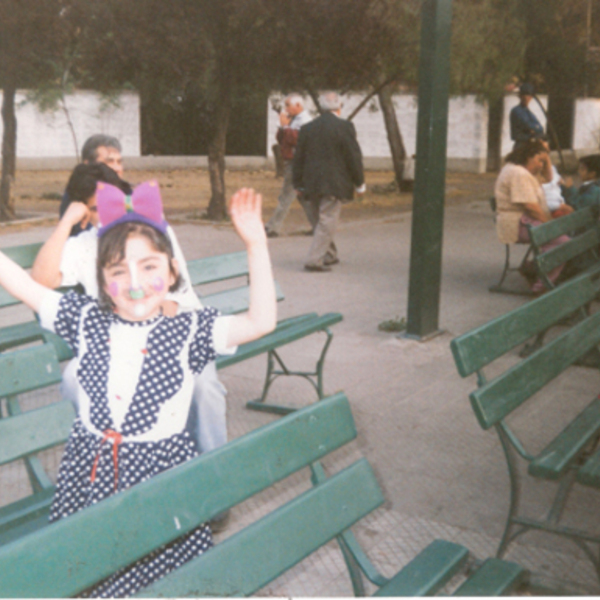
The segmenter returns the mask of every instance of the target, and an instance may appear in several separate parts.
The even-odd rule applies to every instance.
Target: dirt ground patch
[[[126,172],[126,177],[133,185],[149,179],[157,179],[160,184],[167,217],[173,221],[192,220],[201,221],[210,199],[210,185],[208,171],[200,169],[182,169],[178,170],[145,171],[139,170]],[[18,171],[14,188],[15,207],[20,218],[35,217],[50,221],[56,218],[60,199],[69,176],[69,171]],[[342,221],[346,222],[367,219],[387,218],[411,210],[413,193],[378,192],[376,188],[386,188],[393,180],[393,173],[386,171],[367,171],[366,178],[368,189],[363,197],[344,206]],[[228,196],[240,187],[252,187],[263,193],[265,221],[269,218],[275,207],[282,183],[271,170],[245,171],[233,170],[226,173]],[[449,173],[447,177],[446,202],[452,204],[487,198],[491,195],[495,174],[479,174]],[[283,233],[294,234],[307,229],[306,219],[299,204],[294,203],[285,223]]]

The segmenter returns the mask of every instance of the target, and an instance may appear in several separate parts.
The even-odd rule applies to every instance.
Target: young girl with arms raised
[[[72,293],[63,295],[32,280],[28,274],[0,252],[0,284],[39,314],[43,326],[64,338],[80,361],[77,373],[79,410],[61,464],[50,519],[60,519],[198,455],[195,441],[186,430],[195,376],[216,354],[235,351],[235,347],[272,331],[276,323],[276,298],[265,232],[261,216],[261,197],[252,190],[242,189],[233,196],[230,207],[232,222],[247,248],[251,283],[249,311],[243,315],[220,317],[215,309],[208,308],[167,318],[160,309],[167,293],[176,289],[179,280],[178,267],[167,236],[159,189],[155,181],[137,186],[132,198],[109,184],[98,183],[97,200],[100,222],[97,272],[100,300]],[[205,524],[119,572],[89,590],[90,595],[112,597],[129,596],[212,546],[210,528]]]

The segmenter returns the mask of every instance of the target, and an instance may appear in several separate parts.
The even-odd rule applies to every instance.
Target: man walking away
[[[339,262],[334,237],[341,212],[342,203],[352,201],[355,189],[361,195],[365,190],[362,154],[356,138],[356,132],[353,123],[340,118],[342,104],[339,95],[334,92],[325,92],[320,99],[320,105],[323,112],[318,118],[303,126],[300,131],[296,151],[293,162],[293,184],[298,193],[314,231],[312,242],[305,265],[305,270],[321,272],[331,270],[331,265]]]

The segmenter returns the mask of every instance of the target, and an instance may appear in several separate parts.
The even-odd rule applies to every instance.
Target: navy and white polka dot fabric
[[[174,318],[159,317],[138,323],[124,322],[117,316],[100,310],[95,300],[69,293],[62,298],[55,322],[55,331],[64,338],[79,357],[78,380],[85,397],[89,398],[89,418],[95,432],[88,429],[80,417],[76,419],[60,466],[56,492],[51,509],[50,520],[54,521],[67,516],[199,455],[195,442],[185,430],[161,439],[149,441],[127,441],[136,436],[151,435],[157,424],[162,406],[181,391],[185,378],[202,371],[205,364],[215,358],[212,331],[217,312],[213,309],[184,313]],[[85,593],[91,597],[125,597],[134,593],[213,546],[210,528],[205,524],[118,572]],[[138,381],[120,429],[115,435],[123,436],[117,447],[117,460],[115,464],[112,439],[104,440],[100,432],[116,432],[107,396],[107,382],[110,371],[111,326],[117,323],[133,327],[147,328],[148,332],[140,374],[133,374]],[[95,479],[90,478],[95,466]]]

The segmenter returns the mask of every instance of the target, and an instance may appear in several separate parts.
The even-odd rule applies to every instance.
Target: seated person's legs
[[[221,446],[227,442],[225,387],[218,379],[216,367],[216,363],[213,361],[208,363],[202,372],[195,379],[194,390],[187,427],[197,443],[200,452],[207,452]]]

